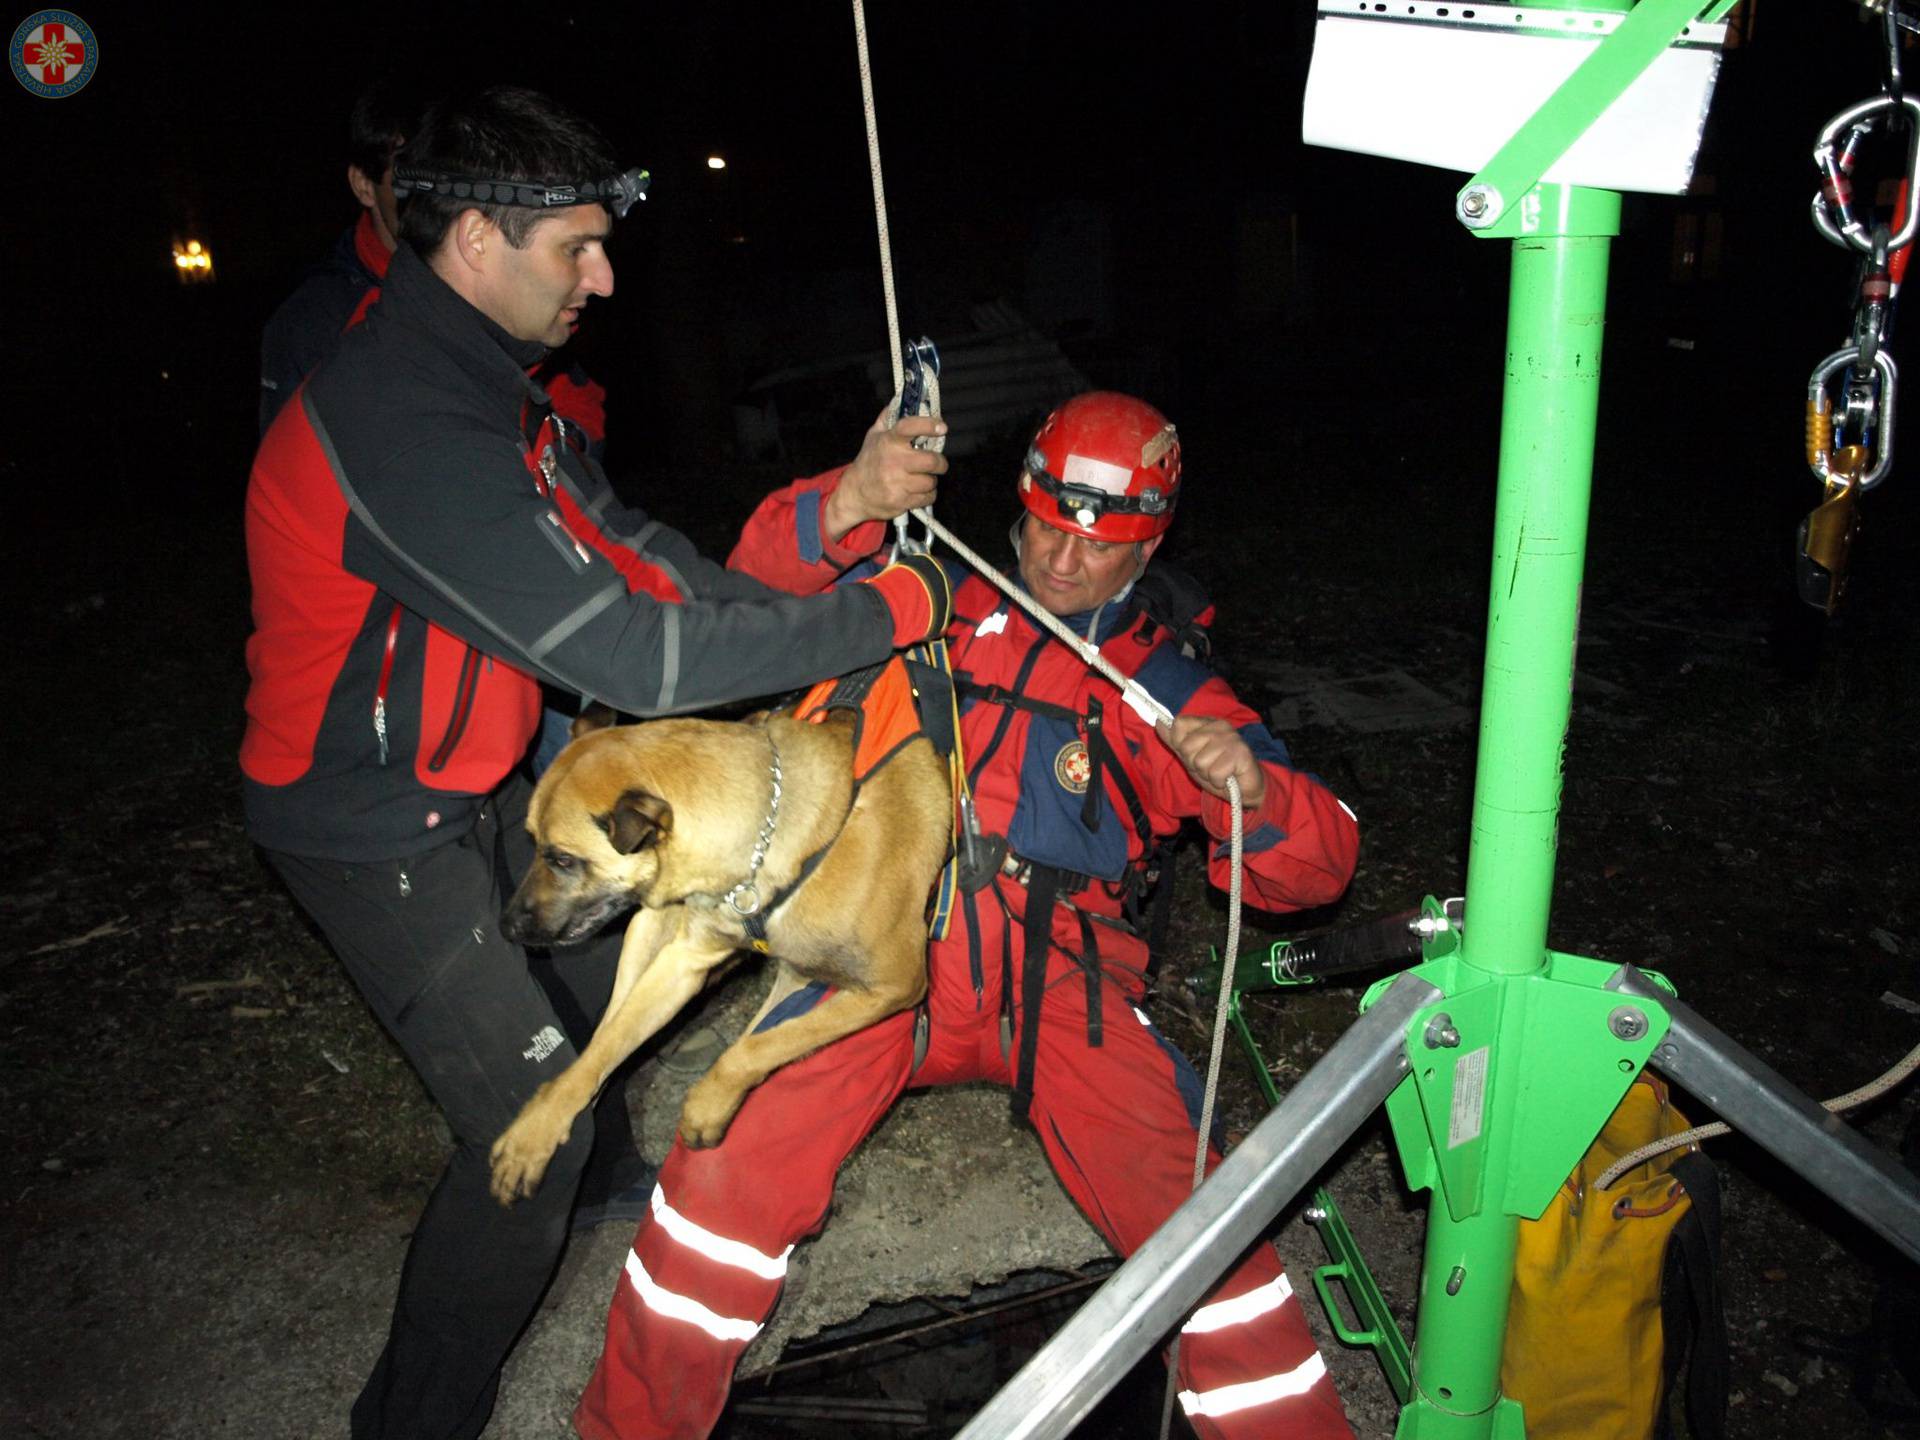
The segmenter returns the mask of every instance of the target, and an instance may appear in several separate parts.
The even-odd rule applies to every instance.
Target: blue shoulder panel
[[[824,541],[821,525],[821,499],[817,490],[800,493],[796,501],[796,542],[800,557],[806,564],[818,564],[824,556]]]
[[[1239,733],[1257,760],[1279,764],[1291,769],[1290,755],[1283,742],[1269,732],[1264,724],[1257,721],[1240,727]]]
[[[1214,674],[1205,664],[1182,653],[1176,645],[1162,644],[1154,649],[1140,665],[1134,677],[1151,695],[1173,713],[1178,714],[1195,693]]]

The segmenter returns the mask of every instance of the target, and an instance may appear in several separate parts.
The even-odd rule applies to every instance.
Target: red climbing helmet
[[[1032,441],[1018,486],[1024,508],[1055,528],[1102,541],[1138,542],[1163,533],[1171,523],[1181,472],[1181,450],[1176,428],[1156,409],[1133,397],[1111,392],[1091,392],[1071,398],[1046,418]]]

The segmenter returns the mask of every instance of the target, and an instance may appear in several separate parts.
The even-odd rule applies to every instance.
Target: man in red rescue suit
[[[498,88],[434,108],[398,157],[394,184],[410,191],[380,302],[299,388],[270,427],[253,464],[245,514],[254,617],[241,762],[248,829],[444,1110],[457,1145],[410,1239],[385,1347],[351,1412],[355,1440],[472,1440],[487,1424],[502,1363],[553,1275],[594,1130],[583,1116],[534,1197],[506,1210],[488,1194],[489,1148],[526,1100],[576,1054],[521,948],[502,939],[497,920],[516,876],[532,862],[521,761],[538,722],[543,681],[639,715],[666,714],[771,693],[867,665],[947,624],[946,593],[907,563],[861,584],[824,588],[843,567],[879,545],[883,519],[929,500],[944,461],[910,443],[942,428],[927,420],[871,430],[849,467],[793,486],[753,518],[730,570],[705,558],[664,522],[622,504],[531,373],[548,349],[565,341],[586,303],[613,290],[604,240],[644,184],[582,119],[533,91]],[[587,1016],[604,1008],[620,937],[554,959]]]
[[[896,1016],[780,1070],[751,1093],[717,1148],[673,1147],[617,1288],[603,1354],[574,1417],[585,1440],[706,1436],[722,1410],[734,1363],[775,1306],[792,1246],[823,1224],[837,1168],[907,1087],[986,1078],[1008,1085],[1064,1186],[1118,1252],[1132,1253],[1190,1194],[1201,1091],[1193,1070],[1140,1009],[1148,946],[1125,920],[1125,897],[1155,841],[1195,817],[1206,831],[1209,880],[1229,886],[1227,779],[1237,779],[1245,809],[1244,894],[1272,912],[1325,904],[1343,892],[1355,865],[1358,831],[1351,812],[1317,780],[1297,770],[1252,710],[1180,643],[1186,622],[1207,613],[1192,584],[1150,565],[1179,498],[1181,452],[1174,427],[1146,403],[1099,392],[1067,401],[1038,430],[1019,481],[1018,577],[1025,590],[1163,702],[1176,718],[1157,734],[1109,683],[983,579],[959,586],[949,641],[961,707],[962,752],[988,863],[973,865],[948,933],[932,945],[922,1045],[912,1015]],[[1277,1257],[1264,1242],[1252,1250],[1182,1328],[1179,1400],[1201,1436],[1350,1436],[1340,1402]],[[775,1024],[819,998],[802,990],[767,1017]]]

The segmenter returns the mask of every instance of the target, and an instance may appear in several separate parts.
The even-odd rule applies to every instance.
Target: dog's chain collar
[[[768,852],[775,831],[782,790],[782,770],[779,752],[769,726],[766,736],[771,755],[770,766],[771,798],[769,812],[759,832],[750,858],[747,877],[731,889],[723,898],[736,914],[745,917],[756,913],[761,908],[755,880]]]

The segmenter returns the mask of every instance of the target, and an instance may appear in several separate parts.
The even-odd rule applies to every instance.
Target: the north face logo
[[[532,1042],[528,1048],[522,1052],[523,1059],[538,1063],[543,1061],[556,1051],[564,1042],[564,1037],[558,1028],[549,1024],[532,1036]]]

